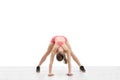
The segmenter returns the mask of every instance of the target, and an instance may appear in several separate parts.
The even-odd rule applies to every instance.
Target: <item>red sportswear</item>
[[[60,46],[62,46],[67,40],[67,38],[63,36],[54,36],[51,41],[53,43],[55,43]],[[56,42],[56,38],[59,37],[66,39],[63,41],[58,41]]]

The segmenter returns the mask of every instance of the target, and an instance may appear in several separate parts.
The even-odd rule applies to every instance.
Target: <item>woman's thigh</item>
[[[58,46],[59,45],[54,44],[54,45],[51,52],[54,53],[56,53]]]
[[[64,50],[66,53],[70,53],[70,49],[68,48],[66,44],[63,44],[62,46]]]

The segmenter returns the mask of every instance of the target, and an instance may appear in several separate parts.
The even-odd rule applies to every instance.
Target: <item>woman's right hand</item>
[[[49,72],[48,76],[54,76],[54,74],[50,73]]]
[[[70,76],[74,75],[71,73],[66,74],[69,76]]]

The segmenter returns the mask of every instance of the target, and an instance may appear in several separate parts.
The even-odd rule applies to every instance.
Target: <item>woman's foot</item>
[[[86,71],[84,67],[85,66],[80,66],[80,70],[83,72],[87,72]]]
[[[36,68],[36,72],[40,72],[40,66],[37,66]]]

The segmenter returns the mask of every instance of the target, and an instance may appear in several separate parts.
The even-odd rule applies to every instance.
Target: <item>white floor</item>
[[[48,67],[41,67],[41,71],[40,73],[36,73],[35,71],[35,67],[0,67],[0,80],[120,80],[120,67],[111,67],[113,66],[109,67],[93,67],[88,66],[86,67],[85,67],[87,71],[88,72],[84,73],[80,72],[78,67],[73,67],[72,70],[73,76],[69,77],[66,75],[67,71],[68,70],[64,67],[55,67],[53,68],[53,72],[55,75],[51,77],[49,77],[47,76],[48,72]]]

